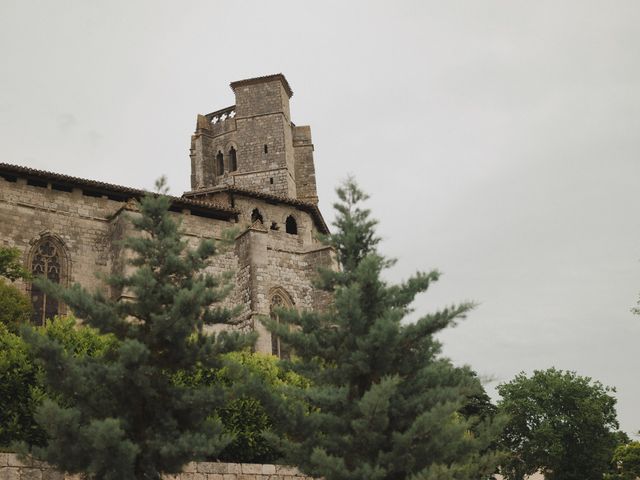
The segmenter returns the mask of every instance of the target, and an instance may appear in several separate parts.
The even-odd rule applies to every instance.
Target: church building
[[[191,190],[178,197],[171,197],[171,213],[179,218],[185,238],[194,245],[202,238],[220,239],[228,228],[236,228],[235,245],[224,254],[214,257],[210,268],[213,273],[234,272],[234,289],[225,302],[243,307],[238,328],[257,330],[259,334],[256,350],[281,355],[279,342],[264,329],[259,318],[270,314],[276,305],[308,310],[322,308],[328,300],[327,294],[314,288],[312,283],[318,267],[336,265],[332,249],[319,242],[316,235],[329,232],[318,206],[310,126],[296,126],[291,120],[289,103],[293,93],[285,77],[278,74],[230,83],[236,104],[205,115],[198,115],[190,149],[191,171]],[[127,214],[135,209],[135,201],[147,193],[142,190],[15,165],[0,163],[0,240],[3,246],[20,248],[27,270],[65,285],[78,283],[90,290],[102,289],[107,296],[120,297],[122,293],[111,291],[100,279],[107,275],[124,271],[127,253],[117,242],[133,233]],[[38,324],[55,315],[67,313],[66,308],[28,282],[16,283],[31,299],[33,306],[33,322]]]

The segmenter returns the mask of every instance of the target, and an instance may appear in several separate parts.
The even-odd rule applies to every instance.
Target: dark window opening
[[[27,181],[27,185],[31,186],[42,187],[47,187],[47,182],[42,180],[36,179],[28,179]]]
[[[12,175],[8,174],[3,174],[2,177],[6,181],[14,183],[17,182],[17,176]]]
[[[102,192],[96,191],[87,190],[83,190],[82,192],[84,196],[92,197],[97,198],[102,198],[103,194]]]
[[[263,223],[263,217],[259,210],[257,208],[253,210],[251,216],[251,220],[252,224],[256,222],[256,221],[260,221],[260,223]]]
[[[270,184],[273,184],[274,182],[274,181],[273,177],[270,177]]]
[[[72,192],[73,188],[73,187],[67,185],[57,184],[53,183],[55,184],[52,184],[52,189],[54,190],[66,192]]]
[[[216,174],[219,176],[223,175],[224,171],[224,163],[223,152],[219,151],[216,157]]]
[[[44,277],[54,283],[60,283],[62,270],[62,257],[60,249],[53,240],[49,238],[45,238],[36,246],[31,265],[31,272],[34,277]],[[45,320],[52,318],[59,314],[59,303],[56,299],[49,296],[35,285],[31,286],[31,301],[33,309],[32,314],[32,322],[37,325],[44,325]]]
[[[294,217],[290,215],[290,216],[287,217],[286,222],[286,233],[291,234],[297,234],[297,223]]]
[[[276,231],[279,230],[279,227],[276,222],[272,222],[270,228],[270,230]]]
[[[268,152],[268,145],[266,144],[264,144],[264,153],[267,154]]]
[[[237,169],[237,156],[235,148],[232,146],[229,151],[230,163],[230,171],[236,171]]]

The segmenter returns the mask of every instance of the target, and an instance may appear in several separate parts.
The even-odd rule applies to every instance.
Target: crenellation
[[[213,187],[234,186],[238,185],[256,190],[317,203],[311,136],[309,127],[295,127],[291,121],[289,98],[293,93],[284,75],[279,74],[239,81],[231,83],[236,99],[236,105],[197,118],[196,130],[191,143],[192,192]],[[236,144],[237,168],[233,169],[229,159],[229,142]],[[224,169],[219,168],[217,157],[222,153]]]

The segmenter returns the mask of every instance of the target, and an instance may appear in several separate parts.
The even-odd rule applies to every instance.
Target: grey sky
[[[293,87],[292,112],[294,123],[312,125],[321,208],[330,221],[334,186],[350,172],[371,195],[370,205],[380,224],[384,252],[400,260],[388,278],[403,279],[416,269],[438,268],[445,273],[441,281],[415,304],[418,313],[469,298],[481,304],[461,325],[441,336],[448,356],[502,382],[519,372],[556,366],[593,377],[618,388],[618,410],[623,429],[630,433],[640,429],[638,358],[640,318],[629,313],[640,293],[640,135],[640,4],[636,1],[450,1],[444,2],[246,1],[56,1],[0,0],[0,161],[149,189],[158,175],[167,174],[174,195],[189,188],[189,139],[197,115],[233,104],[229,81],[282,71]]]

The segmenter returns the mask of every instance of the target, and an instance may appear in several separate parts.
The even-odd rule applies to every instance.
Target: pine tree
[[[253,338],[235,333],[205,334],[204,325],[228,322],[233,313],[216,305],[229,290],[228,278],[215,277],[203,271],[216,249],[211,241],[203,241],[195,250],[189,249],[169,211],[170,202],[161,179],[157,185],[160,194],[147,196],[139,202],[139,213],[132,214],[130,220],[138,233],[124,241],[124,246],[132,252],[131,273],[112,276],[107,281],[111,287],[132,297],[130,301],[119,301],[106,297],[100,292],[90,293],[76,284],[68,290],[39,279],[38,284],[43,290],[65,302],[84,323],[116,338],[113,347],[98,358],[88,356],[74,357],[65,353],[60,342],[25,329],[24,334],[43,367],[48,391],[55,393],[37,411],[36,418],[47,432],[47,446],[32,448],[33,455],[71,473],[82,472],[97,480],[158,479],[162,473],[176,472],[188,461],[217,455],[232,438],[225,434],[220,419],[209,416],[213,410],[224,405],[224,391],[221,385],[197,386],[187,385],[177,379],[198,368],[221,368],[221,354],[252,344]]]
[[[319,284],[333,294],[333,305],[325,312],[280,311],[280,323],[265,321],[270,329],[295,351],[297,360],[286,362],[289,367],[308,377],[312,386],[303,392],[304,402],[290,403],[286,409],[274,402],[283,432],[279,447],[286,453],[284,461],[300,467],[305,473],[328,480],[469,479],[484,478],[494,471],[498,455],[489,448],[500,427],[498,420],[482,422],[477,416],[461,413],[470,400],[482,396],[483,390],[475,375],[467,368],[457,368],[439,354],[441,347],[434,335],[465,315],[474,305],[462,303],[422,317],[413,323],[403,322],[416,295],[425,291],[441,275],[436,271],[416,274],[404,283],[391,286],[381,278],[382,271],[394,263],[378,253],[375,222],[360,204],[367,198],[351,179],[337,190],[340,202],[333,206],[337,209],[336,231],[325,239],[336,250],[340,271],[321,270]]]

